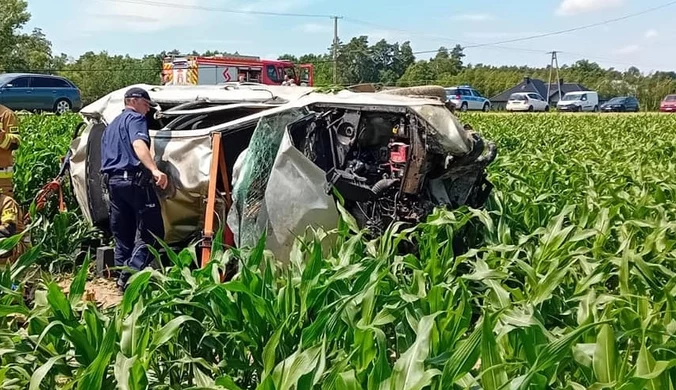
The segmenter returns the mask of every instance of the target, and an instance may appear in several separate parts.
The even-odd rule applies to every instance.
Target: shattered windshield
[[[460,123],[456,118],[445,106],[427,105],[413,107],[413,110],[430,124],[434,129],[438,135],[435,139],[443,148],[446,151],[452,154],[461,155],[468,153],[471,148],[471,144],[466,132]]]

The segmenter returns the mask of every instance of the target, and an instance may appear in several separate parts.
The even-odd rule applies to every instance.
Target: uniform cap
[[[157,103],[151,100],[151,99],[147,91],[141,88],[137,87],[132,87],[126,91],[124,97],[125,99],[130,98],[142,98],[148,101],[148,102],[151,106],[156,107]]]

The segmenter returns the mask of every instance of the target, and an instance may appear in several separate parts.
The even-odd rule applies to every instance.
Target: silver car
[[[490,100],[484,97],[477,91],[469,86],[457,86],[455,87],[445,88],[447,98],[459,111],[480,110],[486,112],[490,110],[491,106]]]

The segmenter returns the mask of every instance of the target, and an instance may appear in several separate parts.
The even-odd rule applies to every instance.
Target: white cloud
[[[483,22],[487,21],[496,20],[495,16],[488,14],[461,14],[453,16],[453,20],[462,21]]]
[[[624,4],[624,0],[563,0],[558,9],[557,14],[565,16],[587,13],[614,8],[618,8]]]
[[[503,32],[497,31],[491,32],[487,31],[485,32],[466,32],[462,34],[464,36],[468,38],[477,39],[506,39],[517,38],[541,34],[540,32],[527,31],[515,32]]]
[[[648,39],[656,37],[659,35],[658,31],[654,29],[650,29],[645,32],[644,36]]]
[[[89,2],[85,9],[85,16],[83,29],[89,31],[124,31],[147,32],[157,31],[182,26],[193,25],[199,22],[204,15],[204,11],[189,8],[200,5],[200,0],[184,0],[180,3],[172,3],[177,7],[169,7],[137,3],[101,2]]]
[[[174,28],[199,25],[215,15],[222,15],[222,20],[233,19],[227,23],[246,23],[257,19],[259,15],[235,14],[230,14],[217,11],[219,9],[249,12],[253,11],[264,12],[289,12],[295,9],[300,9],[316,0],[258,0],[254,1],[244,0],[229,0],[223,1],[219,4],[205,0],[165,0],[161,2],[168,6],[138,2],[90,1],[84,8],[84,21],[82,31],[115,31],[152,32]]]
[[[327,24],[311,23],[307,23],[299,26],[298,29],[303,32],[311,34],[316,33],[324,33],[329,32],[333,29],[327,20]]]
[[[615,54],[626,55],[635,53],[641,50],[641,46],[634,44],[630,45],[628,45],[624,47],[618,49],[614,52]]]

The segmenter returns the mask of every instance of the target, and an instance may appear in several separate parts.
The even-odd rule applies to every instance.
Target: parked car
[[[82,108],[81,91],[69,80],[60,76],[22,73],[8,73],[0,75],[0,104],[15,110],[42,111],[51,111],[59,114],[68,111],[76,111]]]
[[[660,111],[663,112],[676,112],[676,94],[671,94],[666,96],[663,100],[660,105]]]
[[[570,111],[575,112],[590,111],[597,112],[599,109],[599,104],[598,93],[594,91],[577,91],[575,92],[570,92],[564,95],[562,99],[557,104],[557,110],[562,111]]]
[[[638,100],[634,97],[624,96],[626,97],[616,97],[611,99],[605,103],[601,105],[601,111],[606,112],[637,112],[641,109]]]
[[[458,86],[454,87],[445,88],[448,101],[454,104],[456,108],[461,111],[476,110],[481,110],[485,112],[489,111],[491,107],[491,103],[490,100],[484,97],[477,91],[469,86]]]
[[[549,104],[540,94],[531,92],[527,93],[523,93],[513,93],[509,98],[506,107],[506,111],[527,111],[531,112],[536,111],[540,111],[549,112]]]

